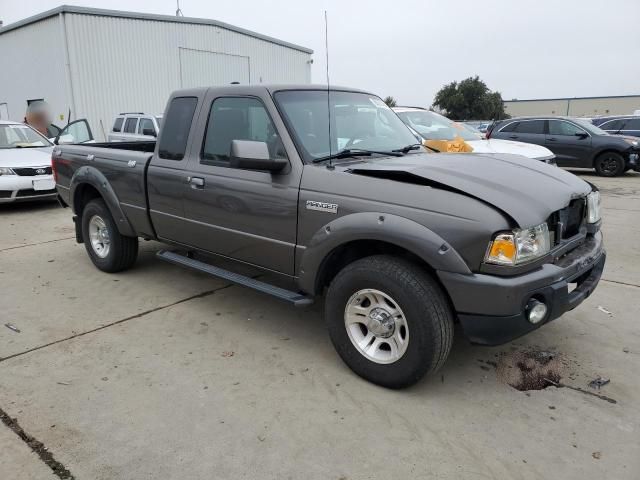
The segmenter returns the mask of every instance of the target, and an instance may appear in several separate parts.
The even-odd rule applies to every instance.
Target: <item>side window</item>
[[[602,129],[610,131],[616,131],[621,130],[625,120],[619,119],[616,120],[612,120],[605,122],[598,127]]]
[[[138,119],[137,117],[128,117],[126,120],[124,130],[125,133],[135,133]]]
[[[515,131],[519,124],[519,122],[513,122],[500,129],[500,132],[504,132],[507,133]]]
[[[201,164],[223,166],[229,163],[229,157],[232,140],[247,140],[263,142],[267,143],[271,158],[286,158],[286,154],[280,138],[264,106],[259,100],[254,98],[224,97],[214,100],[209,115],[201,155]]]
[[[551,135],[574,136],[579,133],[586,133],[583,129],[565,121],[553,120],[549,120],[549,134]]]
[[[148,118],[140,118],[140,120],[138,126],[138,134],[143,135],[145,135],[144,131],[147,130],[151,130],[155,132],[154,125],[152,120]]]
[[[544,134],[544,120],[533,120],[527,121],[520,122],[514,130],[514,132],[526,134]]]
[[[187,145],[188,137],[198,101],[196,97],[176,97],[171,102],[163,126],[159,145],[158,147],[159,157],[168,160],[182,160],[185,154]]]
[[[640,130],[640,118],[635,118],[633,119],[627,119],[625,125],[623,126],[623,130]]]
[[[123,121],[124,120],[123,117],[117,117],[115,120],[112,131],[115,132],[120,132],[122,127]]]

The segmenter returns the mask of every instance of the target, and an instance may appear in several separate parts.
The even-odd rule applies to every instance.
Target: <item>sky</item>
[[[393,95],[401,105],[430,106],[437,91],[447,83],[477,75],[493,90],[501,92],[504,100],[520,99],[640,94],[640,0],[618,0],[606,2],[599,0],[421,0],[273,0],[269,1],[249,0],[218,1],[179,0],[184,16],[215,19],[313,49],[312,79],[314,83],[326,83],[324,11],[329,13],[329,71],[331,84],[361,88],[382,96]],[[101,8],[175,15],[176,0],[27,0],[0,0],[0,18],[5,25],[55,7],[62,3]]]

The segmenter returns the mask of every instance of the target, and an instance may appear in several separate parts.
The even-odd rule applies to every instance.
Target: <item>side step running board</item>
[[[162,250],[157,252],[156,256],[161,259],[174,264],[190,268],[217,277],[224,279],[229,281],[270,295],[293,304],[300,307],[309,305],[313,303],[313,299],[302,294],[294,292],[242,275],[217,267],[195,259],[190,258],[172,251]]]

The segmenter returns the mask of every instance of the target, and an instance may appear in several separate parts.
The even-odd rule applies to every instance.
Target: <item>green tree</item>
[[[397,106],[397,103],[394,97],[390,96],[386,96],[383,101],[390,107],[392,108]]]
[[[500,93],[490,91],[486,84],[476,76],[465,79],[459,82],[454,81],[442,87],[437,93],[434,99],[433,105],[437,107],[452,119],[461,120],[484,120],[503,119],[508,117],[504,110],[504,104]]]

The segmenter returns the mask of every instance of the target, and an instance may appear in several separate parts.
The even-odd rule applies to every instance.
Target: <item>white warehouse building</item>
[[[310,83],[313,50],[213,20],[137,13],[70,6],[63,6],[0,28],[0,119],[23,121],[28,103],[35,100],[44,100],[49,104],[56,125],[63,126],[70,120],[87,118],[96,139],[104,139],[116,115],[122,112],[162,113],[170,92],[182,88],[228,84],[235,81],[244,84],[275,83]]]

